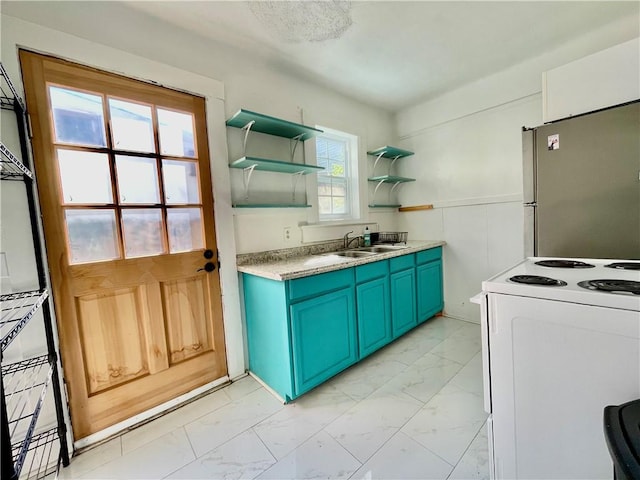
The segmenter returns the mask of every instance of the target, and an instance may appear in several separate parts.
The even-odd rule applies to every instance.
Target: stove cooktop
[[[482,283],[483,291],[536,298],[631,310],[640,312],[640,261],[601,259],[575,259],[532,257]],[[604,280],[603,286],[599,288],[588,282]]]

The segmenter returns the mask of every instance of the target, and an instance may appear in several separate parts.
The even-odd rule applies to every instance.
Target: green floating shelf
[[[392,159],[405,157],[409,156],[414,155],[414,152],[390,146],[384,146],[367,152],[368,155],[377,156],[381,156],[387,158],[392,158]]]
[[[294,174],[309,174],[324,170],[324,167],[282,161],[258,158],[259,157],[243,157],[230,164],[230,168],[246,169],[253,167],[255,170]]]
[[[310,208],[312,205],[300,204],[270,204],[264,203],[266,204],[237,204],[231,205],[235,208]]]
[[[254,122],[250,129],[253,131],[291,139],[298,138],[303,142],[324,132],[318,129],[295,123],[258,113],[242,109],[226,121],[227,126],[239,128],[245,128],[250,122]]]
[[[397,176],[387,175],[383,175],[381,176],[377,176],[368,178],[368,181],[372,182],[385,183],[405,183],[415,181],[415,179],[411,178]]]

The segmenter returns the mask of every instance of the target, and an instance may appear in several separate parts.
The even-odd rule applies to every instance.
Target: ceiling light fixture
[[[247,2],[252,13],[265,27],[268,31],[280,39],[290,43],[317,42],[339,38],[353,24],[350,13],[351,7],[351,1],[337,0],[326,0],[322,1],[310,0],[300,0],[296,1],[253,1]]]

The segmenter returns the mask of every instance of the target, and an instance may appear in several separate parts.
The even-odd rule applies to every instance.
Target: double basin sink
[[[407,245],[377,245],[375,246],[368,246],[325,253],[322,255],[329,255],[353,258],[367,257],[368,256],[395,251],[407,248]]]

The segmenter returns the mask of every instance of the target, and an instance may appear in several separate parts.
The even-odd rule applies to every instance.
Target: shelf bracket
[[[389,164],[388,169],[388,174],[391,175],[392,170],[395,163],[400,157],[401,159],[401,155],[396,155]]]
[[[252,175],[257,165],[255,164],[254,164],[250,166],[243,169],[243,183],[244,189],[245,199],[249,199],[249,187]]]
[[[290,144],[291,148],[290,154],[291,152],[291,162],[295,161],[294,160],[295,152],[300,141],[303,137],[305,133],[303,133],[294,137],[290,140]],[[295,142],[293,143],[291,143],[291,142]]]
[[[299,180],[304,174],[303,170],[298,172],[295,172],[292,177],[292,202],[295,203],[296,192],[296,188]]]
[[[388,194],[389,204],[393,203],[392,202],[391,199],[393,191],[403,182],[395,182],[393,186],[390,189]],[[397,156],[396,159],[398,158]]]
[[[376,167],[382,157],[386,152],[387,151],[383,150],[377,155],[374,164],[373,171],[373,175],[375,175],[375,173]]]
[[[373,204],[376,204],[375,200],[376,198],[377,193],[380,187],[385,182],[384,180],[380,180],[376,185],[374,190],[373,199]]]
[[[255,120],[253,120],[249,122],[244,126],[241,128],[246,131],[245,132],[243,143],[243,155],[246,156],[246,147],[248,139],[249,134],[252,126],[255,124]]]

